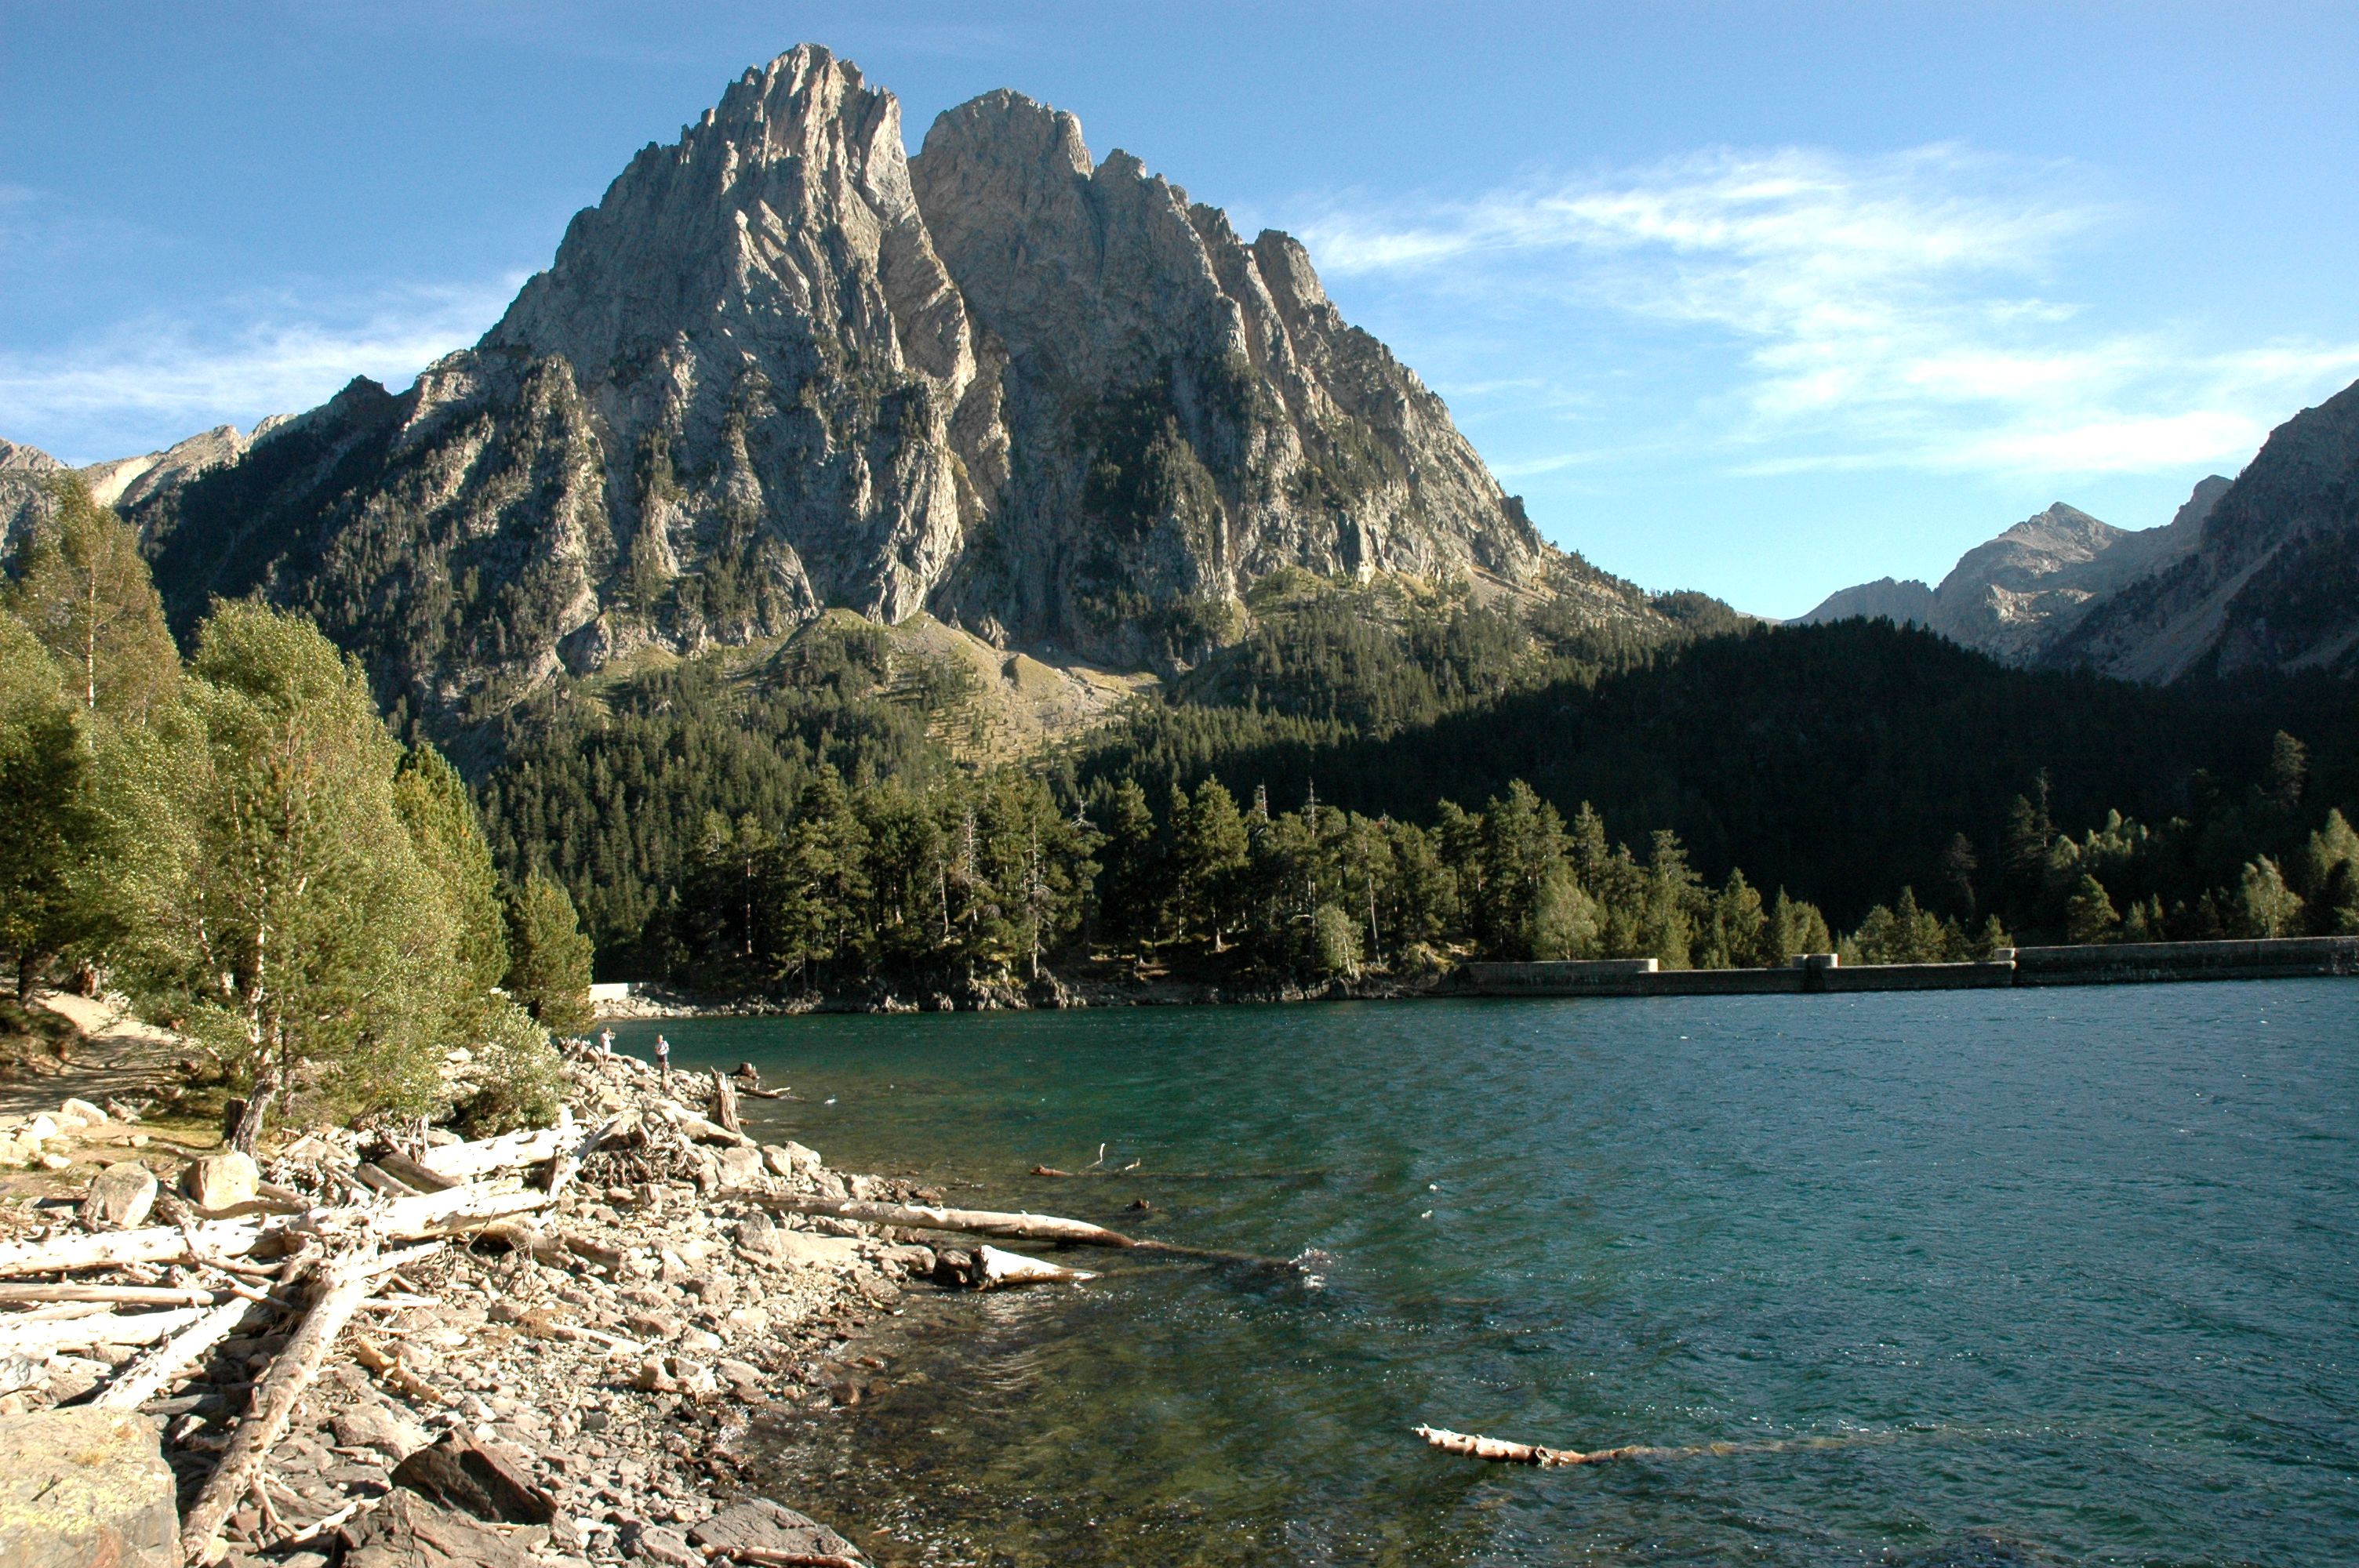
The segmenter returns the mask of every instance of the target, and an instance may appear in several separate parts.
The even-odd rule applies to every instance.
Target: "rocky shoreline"
[[[614,1562],[858,1563],[862,1552],[842,1532],[753,1491],[744,1444],[757,1422],[853,1401],[883,1364],[864,1342],[912,1292],[973,1278],[968,1253],[929,1247],[909,1232],[825,1214],[772,1213],[798,1200],[927,1204],[941,1195],[902,1181],[842,1174],[796,1142],[760,1145],[688,1109],[712,1081],[574,1047],[565,1062],[571,1122],[597,1130],[559,1195],[527,1213],[473,1225],[394,1273],[307,1388],[204,1561],[245,1568],[465,1563],[563,1568]],[[40,1273],[59,1291],[175,1292],[221,1302],[230,1288],[271,1290],[267,1271],[208,1256],[202,1241],[226,1219],[286,1211],[342,1186],[431,1164],[447,1133],[423,1137],[415,1160],[349,1134],[312,1133],[264,1160],[241,1194],[232,1153],[193,1162],[182,1185],[223,1206],[201,1210],[154,1181],[154,1155],[116,1161],[85,1195],[0,1206],[0,1260],[101,1240],[157,1218],[180,1226],[190,1245],[179,1261]],[[99,1407],[167,1325],[89,1303],[60,1302],[0,1314],[1,1413],[24,1442],[41,1425],[124,1419]],[[183,1510],[212,1474],[299,1321],[282,1314],[243,1328],[131,1412],[158,1444]],[[179,1551],[143,1550],[126,1526],[124,1563],[180,1563]]]
[[[908,991],[875,985],[838,993],[812,993],[792,998],[704,997],[662,985],[634,986],[626,997],[600,996],[593,1002],[599,1022],[615,1022],[684,1018],[854,1013],[887,1014],[1123,1007],[1194,1006],[1411,1000],[1443,994],[1450,971],[1438,969],[1412,975],[1375,974],[1309,983],[1227,984],[1168,977],[1141,979],[1105,973],[1067,977],[1048,973],[1038,982],[967,983],[957,993]]]

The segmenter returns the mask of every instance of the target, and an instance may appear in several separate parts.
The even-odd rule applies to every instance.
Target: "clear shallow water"
[[[1315,1246],[1334,1256],[1322,1291],[1212,1269],[1067,1254],[1108,1274],[1089,1288],[922,1303],[879,1393],[781,1438],[775,1462],[887,1563],[2325,1563],[2359,1557],[2359,985],[2324,981],[1916,995],[1386,1004],[667,1022],[681,1065],[754,1060],[811,1103],[750,1105],[845,1168],[911,1173],[962,1186],[953,1201],[1068,1213],[1190,1243],[1285,1255]],[[1762,1443],[1764,1450],[1540,1473],[1429,1453],[1407,1429],[1419,1422],[1563,1446]],[[1083,1182],[1029,1178],[1029,1165],[1083,1166],[1101,1141],[1136,1175]],[[620,1044],[644,1051],[656,1026],[632,1026]]]

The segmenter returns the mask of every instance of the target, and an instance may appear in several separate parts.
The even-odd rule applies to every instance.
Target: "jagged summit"
[[[277,429],[237,463],[146,505],[167,601],[185,619],[214,595],[262,591],[309,612],[430,714],[489,712],[566,665],[581,671],[647,642],[684,651],[782,633],[832,606],[894,622],[925,609],[995,643],[1046,644],[1132,667],[1188,662],[1238,626],[1244,589],[1274,569],[1482,577],[1518,586],[1579,570],[1546,546],[1419,378],[1334,310],[1300,244],[1276,232],[1242,242],[1224,217],[1119,151],[1094,161],[1073,116],[1001,91],[940,114],[915,159],[906,155],[897,101],[826,49],[807,44],[741,76],[676,142],[637,153],[477,346],[440,360],[397,396],[366,384]]]

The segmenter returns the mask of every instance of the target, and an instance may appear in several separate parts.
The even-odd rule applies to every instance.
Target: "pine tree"
[[[1241,913],[1237,902],[1240,876],[1247,865],[1249,844],[1246,825],[1232,796],[1217,779],[1205,779],[1190,798],[1175,836],[1171,889],[1181,915],[1181,930],[1210,939],[1214,952],[1222,950],[1225,935],[1238,926]]]
[[[117,838],[98,796],[94,760],[77,715],[61,694],[59,669],[46,650],[13,614],[0,609],[0,948],[13,968],[18,998],[27,998],[60,957],[73,949],[94,950],[117,928],[107,864]]]
[[[594,1019],[589,993],[592,977],[592,944],[582,930],[574,905],[560,882],[536,871],[518,888],[510,888],[506,904],[506,947],[513,957],[504,982],[508,994],[547,1030],[565,1036],[586,1033]]]
[[[1103,870],[1098,881],[1096,935],[1117,950],[1143,953],[1151,945],[1158,925],[1158,907],[1163,899],[1166,872],[1158,850],[1157,825],[1143,789],[1127,776],[1108,791],[1100,811],[1103,821]]]
[[[2092,874],[2083,874],[2067,904],[2066,927],[2068,943],[2087,944],[2103,942],[2110,938],[2122,921],[2104,886]]]

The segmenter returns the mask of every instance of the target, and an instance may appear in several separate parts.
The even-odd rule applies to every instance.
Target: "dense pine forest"
[[[2356,930],[2354,711],[2346,687],[2299,679],[2168,688],[2008,669],[1926,633],[1873,622],[1788,630],[1743,622],[1710,600],[1658,600],[1669,629],[1645,636],[1551,622],[1554,605],[1480,607],[1468,594],[1320,583],[1296,575],[1264,585],[1245,637],[1094,735],[1022,765],[962,766],[940,737],[961,687],[893,678],[881,638],[825,622],[752,664],[705,657],[590,689],[565,687],[508,719],[481,788],[491,843],[511,875],[541,868],[571,889],[613,978],[663,979],[712,993],[966,996],[997,984],[1019,993],[1089,960],[1254,988],[1385,971],[1424,974],[1457,957],[1655,956],[1669,966],[1762,964],[1839,944],[1861,959],[1965,957],[2000,943]]]
[[[119,973],[255,1081],[294,1085],[288,1040],[327,1035],[359,1092],[401,1097],[387,1039],[527,1032],[501,991],[546,1025],[576,1025],[586,969],[725,997],[1007,1002],[1051,999],[1074,981],[1161,978],[1245,994],[1368,978],[1417,983],[1465,957],[1654,957],[1669,967],[1764,966],[1832,947],[1866,960],[1958,959],[2008,943],[2359,932],[2359,711],[2346,685],[2288,678],[2158,687],[2006,668],[1926,633],[1871,622],[1789,629],[1756,624],[1696,596],[1657,596],[1641,613],[1587,614],[1565,594],[1516,599],[1389,579],[1353,585],[1283,573],[1257,588],[1236,641],[1049,752],[995,757],[973,749],[973,670],[911,655],[886,627],[831,614],[784,638],[553,685],[494,722],[431,736],[302,620],[232,604],[190,629],[185,668],[128,528],[69,488],[55,524],[18,549],[5,581],[0,939],[24,989],[73,968]],[[315,968],[253,978],[223,944],[301,944]],[[275,856],[257,893],[222,868]]]

